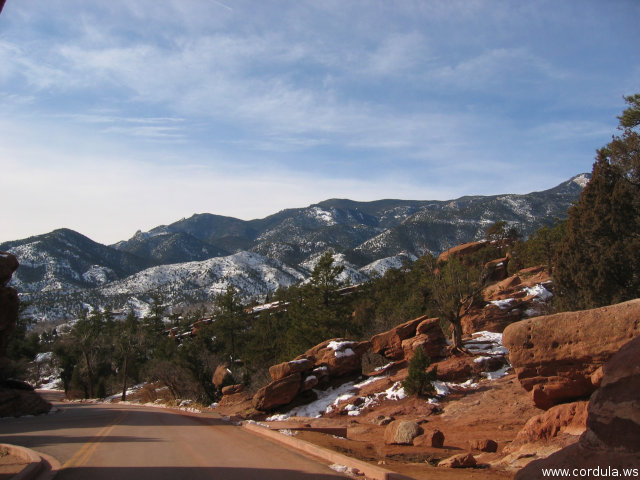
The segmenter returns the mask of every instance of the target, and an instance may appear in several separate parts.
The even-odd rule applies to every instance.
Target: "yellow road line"
[[[62,469],[81,466],[87,462],[103,439],[110,434],[113,429],[120,423],[122,422],[127,415],[127,411],[124,411],[112,422],[108,425],[102,428],[90,442],[85,443],[81,449],[62,465]]]

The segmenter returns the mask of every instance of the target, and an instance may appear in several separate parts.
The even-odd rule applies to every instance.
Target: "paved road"
[[[144,407],[92,404],[66,404],[57,404],[60,411],[54,414],[28,418],[0,419],[0,442],[25,446],[55,457],[64,466],[55,479],[127,480],[202,479],[235,480],[248,479],[301,480],[305,479],[336,480],[344,477],[312,459],[251,434],[212,415],[198,416],[179,413],[168,410]]]

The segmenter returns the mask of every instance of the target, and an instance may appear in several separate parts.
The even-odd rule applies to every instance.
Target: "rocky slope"
[[[640,303],[640,299],[600,309],[562,314],[562,328],[557,328],[559,315],[534,317],[508,325],[504,334],[484,332],[466,337],[465,344],[469,355],[448,353],[442,337],[433,333],[438,321],[422,318],[414,319],[359,344],[339,339],[323,342],[300,357],[271,368],[272,382],[254,395],[235,386],[226,388],[217,410],[225,415],[259,416],[262,425],[388,468],[417,479],[488,478],[510,478],[518,471],[517,479],[544,478],[541,468],[620,468],[636,468],[640,452],[640,409],[637,399]],[[437,396],[429,401],[405,395],[401,383],[407,376],[407,362],[413,348],[424,348],[434,359],[438,380],[433,383]],[[570,388],[578,377],[589,379],[590,389],[554,398],[556,405],[540,409],[529,385],[533,378],[547,387],[562,378],[571,379]],[[392,363],[359,377],[364,358],[376,351]],[[537,376],[522,375],[534,371],[533,365],[542,366]],[[584,479],[604,476],[584,473]],[[512,351],[500,345],[501,336]],[[262,415],[254,409],[270,411]],[[548,369],[557,364],[556,373]],[[550,355],[551,363],[543,362]]]

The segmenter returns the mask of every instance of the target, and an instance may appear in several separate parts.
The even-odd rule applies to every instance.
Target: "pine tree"
[[[557,305],[560,310],[572,310],[592,308],[620,302],[640,296],[640,135],[632,129],[638,126],[637,118],[640,113],[640,96],[626,97],[631,106],[620,117],[623,134],[613,138],[609,144],[598,151],[592,174],[592,178],[583,191],[577,204],[570,209],[564,241],[557,254],[553,273],[556,289]]]
[[[403,388],[408,395],[427,396],[433,396],[434,388],[431,382],[436,379],[436,368],[427,373],[427,369],[430,365],[430,358],[426,356],[422,348],[418,347],[415,351],[413,356],[409,363],[408,370],[408,376],[402,383]]]

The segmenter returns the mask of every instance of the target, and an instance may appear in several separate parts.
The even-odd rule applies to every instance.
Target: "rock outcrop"
[[[447,344],[443,333],[440,327],[438,318],[429,318],[426,316],[422,316],[401,324],[387,331],[374,336],[370,340],[373,353],[380,354],[391,360],[396,360],[410,359],[413,355],[415,348],[420,347],[424,349],[426,355],[432,358],[440,357],[444,356]]]
[[[543,265],[524,269],[509,277],[488,286],[483,293],[485,305],[475,306],[461,319],[464,335],[479,331],[501,332],[510,324],[529,317],[540,316],[546,309],[546,303],[552,296],[552,290],[551,280],[547,269]]]
[[[358,375],[362,373],[362,355],[370,349],[370,342],[355,342],[342,339],[331,339],[323,342],[313,347],[302,355],[291,361],[272,366],[269,371],[273,381],[261,389],[253,397],[253,407],[261,411],[269,411],[292,402],[300,394],[306,392],[317,386],[325,387],[335,378],[352,375]]]
[[[601,378],[599,370],[627,341],[640,335],[640,299],[619,304],[590,310],[564,313],[527,319],[508,326],[504,331],[503,338],[504,345],[508,348],[510,361],[521,384],[526,390],[532,392],[533,403],[540,408],[547,409],[556,404],[586,397],[595,391]]]
[[[8,364],[7,349],[9,338],[15,327],[18,316],[18,296],[16,290],[7,286],[19,264],[15,256],[5,252],[0,252],[0,378],[2,378],[1,374]]]
[[[438,463],[438,467],[453,468],[469,468],[474,467],[478,464],[475,458],[470,452],[466,454],[458,454],[443,460]]]
[[[620,349],[603,368],[604,375],[600,387],[592,397],[588,405],[587,428],[577,443],[563,449],[544,459],[532,462],[515,475],[517,480],[543,479],[543,469],[553,468],[576,469],[582,478],[624,477],[623,469],[635,469],[635,473],[626,476],[638,476],[640,456],[640,399],[637,394],[640,389],[640,338],[635,338]]]
[[[451,258],[462,258],[471,255],[475,253],[486,246],[488,242],[482,241],[476,242],[471,242],[459,245],[455,247],[451,248],[440,254],[437,260],[437,263],[445,262]]]

